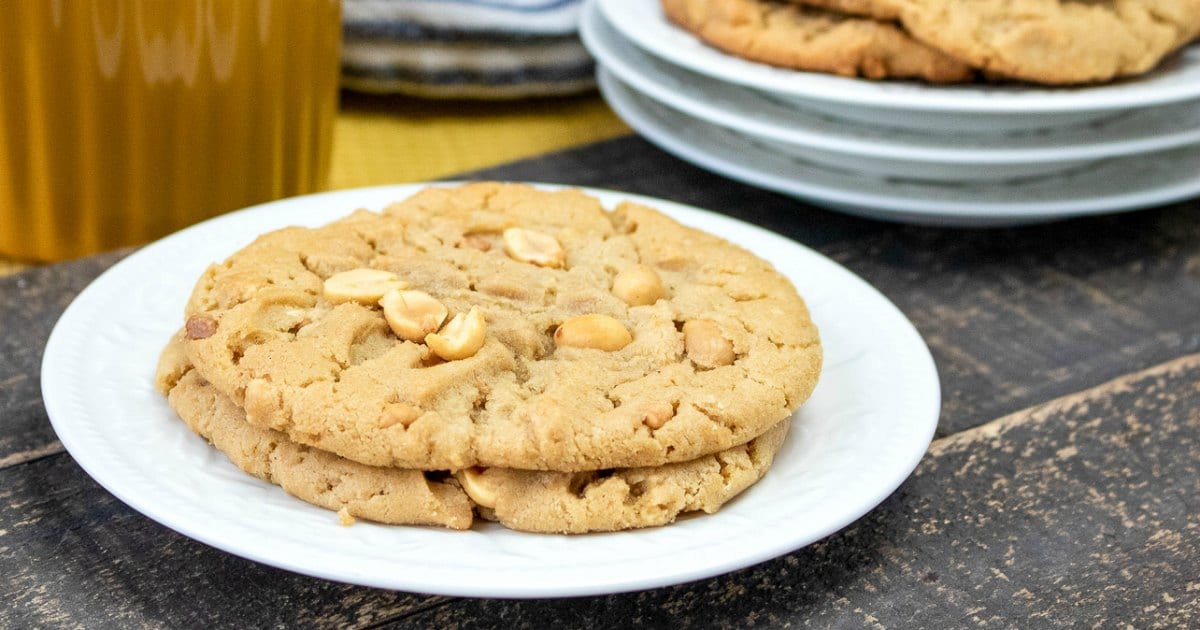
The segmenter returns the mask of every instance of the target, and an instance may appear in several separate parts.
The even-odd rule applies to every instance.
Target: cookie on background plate
[[[789,418],[748,443],[691,461],[656,467],[568,473],[517,470],[498,468],[461,470],[453,476],[410,469],[372,467],[292,442],[285,434],[247,424],[244,411],[202,379],[184,357],[182,332],[163,350],[155,381],[181,419],[194,431],[227,456],[234,465],[308,503],[339,512],[345,524],[361,518],[387,524],[439,525],[454,529],[469,529],[477,512],[514,530],[548,533],[580,533],[667,525],[688,512],[712,513],[765,475],[788,432]]]
[[[967,64],[917,40],[897,24],[843,14],[780,0],[660,0],[666,17],[705,42],[738,57],[793,69],[875,79],[920,79],[936,83],[953,83],[973,80],[974,72]]]
[[[685,226],[650,208],[626,202],[611,212],[579,190],[545,191],[522,185],[480,183],[454,188],[429,188],[379,214],[364,211],[320,228],[290,228],[269,233],[203,274],[187,306],[185,352],[198,374],[245,411],[250,425],[281,431],[293,441],[369,465],[430,470],[458,470],[476,466],[571,472],[649,466],[692,460],[748,442],[790,416],[815,388],[822,356],[818,334],[796,289],[767,262],[720,238]]]
[[[1053,84],[1093,83],[1144,73],[1157,65],[1165,56],[1200,35],[1200,0],[1104,0],[1083,2],[1068,0],[879,0],[885,6],[897,6],[903,26],[920,40],[995,77]]]
[[[1200,0],[1107,0],[1091,2],[1053,0],[791,0],[799,4],[885,20],[896,20],[919,41],[981,70],[993,79],[1010,79],[1049,84],[1095,83],[1143,73],[1157,66],[1166,56],[1200,35]]]

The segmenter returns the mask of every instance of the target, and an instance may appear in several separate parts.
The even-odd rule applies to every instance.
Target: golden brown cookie
[[[617,530],[664,525],[689,512],[711,513],[764,476],[786,436],[790,418],[746,444],[695,460],[656,467],[570,473],[527,471],[498,468],[462,470],[452,478],[444,474],[430,475],[417,470],[372,467],[294,443],[281,433],[248,425],[244,412],[192,370],[182,350],[182,334],[162,353],[155,385],[167,395],[171,406],[190,428],[209,441],[243,471],[279,486],[299,499],[340,513],[343,519],[361,518],[389,524],[429,524],[464,530],[472,524],[474,510],[512,529],[536,532],[571,533]]]
[[[878,0],[882,5],[895,7],[905,28],[920,40],[991,75],[1042,83],[1061,84],[1100,82],[1149,71],[1168,54],[1200,35],[1200,0]]]
[[[968,65],[916,40],[897,25],[777,0],[661,0],[665,15],[672,21],[707,43],[736,56],[787,68],[874,79],[911,78],[940,83],[964,82],[973,79],[973,71]]]
[[[1054,84],[1101,82],[1144,72],[1156,66],[1166,55],[1200,35],[1200,0],[1097,0],[1085,2],[1064,0],[792,0],[800,4],[883,20],[898,20],[907,31],[922,42],[983,71],[991,77]]]
[[[453,482],[446,479],[428,478],[422,471],[371,467],[292,442],[282,433],[252,426],[245,422],[244,412],[187,366],[180,353],[167,349],[160,364],[156,386],[168,396],[169,404],[190,428],[226,455],[235,466],[254,476],[279,486],[288,493],[306,502],[350,516],[390,524],[439,525],[455,529],[468,529],[473,521],[473,506],[464,492]]]
[[[682,514],[697,512],[714,513],[728,501],[761,479],[770,467],[787,434],[791,422],[789,418],[746,444],[694,460],[660,466],[571,473],[564,473],[497,468],[463,470],[456,477],[475,503],[482,516],[516,530],[547,533],[578,533],[619,530],[666,525]]]
[[[457,470],[473,466],[570,471],[649,466],[692,460],[747,442],[787,418],[811,393],[820,371],[821,345],[805,306],[790,283],[763,260],[719,238],[682,225],[649,208],[627,203],[610,212],[581,191],[545,192],[527,186],[484,183],[454,188],[430,188],[378,215],[363,211],[320,229],[290,228],[267,234],[202,276],[187,307],[185,352],[201,376],[245,410],[250,424],[283,432],[294,441],[370,465],[431,470]]]

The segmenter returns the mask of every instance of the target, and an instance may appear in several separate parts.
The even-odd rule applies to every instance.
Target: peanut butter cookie
[[[165,350],[159,365],[156,386],[166,395],[171,406],[192,431],[209,441],[237,467],[256,477],[279,486],[288,493],[306,502],[353,517],[389,524],[439,525],[455,529],[468,529],[473,521],[473,505],[457,484],[446,476],[429,478],[420,470],[372,467],[292,442],[281,432],[252,426],[245,422],[245,412],[209,384],[188,364],[176,342]]]
[[[619,530],[666,525],[676,520],[679,515],[697,512],[714,513],[728,501],[761,479],[770,467],[787,434],[791,421],[787,419],[748,443],[690,461],[668,464],[661,466],[567,473],[496,468],[462,470],[455,475],[484,518],[497,521],[510,529],[546,533],[580,533]]]
[[[339,513],[343,519],[361,518],[388,524],[440,525],[458,530],[471,527],[475,511],[510,528],[523,531],[557,533],[608,531],[665,525],[687,512],[712,512],[761,478],[769,468],[787,433],[789,418],[746,444],[695,460],[656,467],[570,473],[472,468],[450,474],[429,474],[416,470],[368,466],[290,441],[283,433],[248,425],[244,412],[200,377],[182,354],[182,334],[162,353],[155,385],[166,394],[173,409],[194,432],[208,440],[240,469],[278,486],[299,499]]]
[[[967,64],[917,40],[896,24],[843,14],[780,0],[660,0],[667,18],[707,43],[738,57],[793,69],[875,79],[910,78],[939,83],[965,82],[973,79],[973,71]]]
[[[1069,84],[1102,82],[1146,72],[1156,66],[1165,56],[1200,35],[1200,0],[793,0],[799,4],[899,22],[913,37],[997,79],[1014,79],[1047,84]]]
[[[1100,82],[1147,72],[1168,54],[1200,35],[1200,0],[880,0],[897,8],[904,27],[920,40],[993,76],[1052,84],[1067,84]]]
[[[567,471],[653,466],[691,460],[745,443],[787,418],[811,394],[820,370],[822,348],[805,306],[789,281],[758,257],[717,237],[683,226],[653,209],[626,202],[611,212],[580,191],[547,192],[520,185],[483,183],[454,188],[430,188],[377,214],[363,211],[321,228],[289,228],[268,234],[202,275],[186,309],[184,351],[198,374],[245,411],[250,425],[286,433],[292,441],[370,465],[428,470],[458,470],[475,466]]]

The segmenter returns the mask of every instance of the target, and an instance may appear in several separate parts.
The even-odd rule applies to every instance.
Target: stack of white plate
[[[878,82],[786,70],[733,57],[707,46],[665,19],[656,0],[589,0],[580,16],[583,41],[598,62],[598,81],[609,104],[629,125],[653,143],[683,159],[725,176],[841,211],[889,220],[942,225],[1010,225],[1150,207],[1200,195],[1200,43],[1184,50],[1149,75],[1104,86],[1080,88],[1045,88],[995,85],[933,86],[909,82]]]

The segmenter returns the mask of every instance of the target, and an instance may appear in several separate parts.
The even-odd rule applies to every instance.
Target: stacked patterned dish
[[[577,19],[581,0],[492,0],[484,3],[473,0],[344,0],[343,6],[342,86],[352,90],[377,93],[400,93],[429,98],[503,99],[576,93],[594,88],[593,62],[577,38]]]
[[[600,86],[611,106],[638,132],[667,151],[723,175],[837,210],[883,219],[942,225],[1009,225],[1149,207],[1200,195],[1200,45],[1190,46],[1165,59],[1155,70],[1130,79],[1087,87],[1040,87],[1025,83],[968,83],[942,86],[906,80],[870,80],[792,70],[740,58],[711,46],[667,19],[658,3],[641,0],[592,0],[584,7],[580,29],[585,44],[598,61]]]

